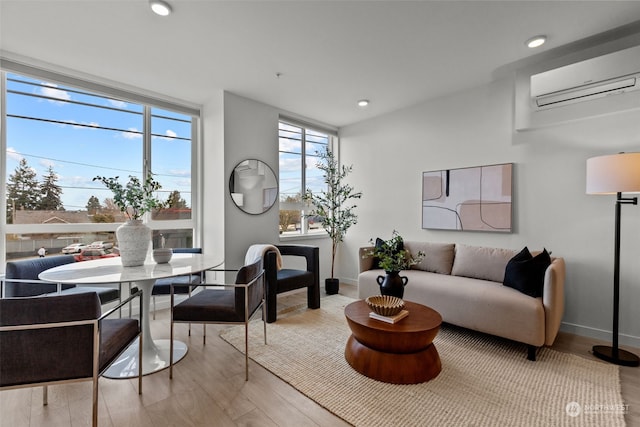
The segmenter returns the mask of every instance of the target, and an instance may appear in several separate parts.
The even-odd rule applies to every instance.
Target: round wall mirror
[[[278,183],[274,172],[267,164],[259,160],[252,159],[242,161],[236,165],[229,179],[229,189],[231,197],[236,206],[247,213],[256,215],[261,214],[269,210],[274,204],[277,198],[278,192]]]

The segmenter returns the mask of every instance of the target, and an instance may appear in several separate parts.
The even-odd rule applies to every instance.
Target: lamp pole
[[[640,365],[640,359],[635,354],[619,348],[618,343],[619,317],[620,260],[621,232],[621,204],[628,204],[637,205],[638,201],[637,197],[629,198],[623,198],[622,193],[618,192],[615,207],[615,237],[614,260],[614,278],[613,317],[612,346],[597,345],[592,348],[593,354],[597,357],[601,359],[618,365],[635,367]]]

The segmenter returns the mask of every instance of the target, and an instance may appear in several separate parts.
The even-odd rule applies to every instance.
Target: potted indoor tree
[[[339,290],[339,279],[334,277],[335,258],[338,246],[343,240],[349,228],[357,223],[357,215],[353,212],[356,207],[354,200],[362,197],[362,193],[357,191],[344,180],[352,170],[352,166],[340,166],[332,151],[327,148],[318,153],[320,160],[316,166],[324,173],[323,178],[326,188],[318,193],[307,188],[303,199],[311,205],[311,210],[305,217],[312,217],[321,224],[332,241],[331,264],[331,277],[325,280],[325,289],[327,294],[336,294]]]
[[[118,176],[110,178],[99,176],[94,177],[93,180],[102,182],[113,194],[113,202],[129,219],[116,229],[116,234],[122,265],[126,267],[139,266],[144,264],[151,241],[151,229],[141,221],[144,214],[160,208],[165,204],[153,194],[162,187],[154,178],[150,172],[143,181],[134,176],[129,175],[129,180],[124,186],[119,180]]]

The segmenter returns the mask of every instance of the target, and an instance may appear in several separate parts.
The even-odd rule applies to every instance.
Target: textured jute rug
[[[261,320],[251,321],[249,357],[328,410],[355,426],[617,426],[624,426],[624,403],[621,395],[618,367],[546,348],[539,350],[536,362],[527,361],[525,345],[445,325],[434,341],[442,361],[442,370],[438,377],[426,383],[414,385],[397,385],[382,383],[359,374],[349,366],[344,357],[345,344],[350,333],[343,311],[352,299],[339,295],[323,298],[321,309],[311,311],[302,306],[279,314],[277,322],[268,325],[268,345],[263,345]],[[244,328],[240,326],[223,331],[221,337],[243,352],[244,346]]]

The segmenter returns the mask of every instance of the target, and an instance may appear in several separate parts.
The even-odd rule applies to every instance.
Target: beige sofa
[[[410,270],[401,271],[401,275],[409,277],[404,292],[404,299],[424,304],[436,310],[442,315],[444,322],[528,344],[528,360],[535,360],[536,349],[544,345],[552,345],[558,332],[564,310],[564,291],[565,265],[563,257],[551,257],[551,263],[544,273],[543,297],[532,297],[512,288],[503,285],[506,265],[518,251],[459,244],[404,241],[404,247],[414,255],[421,250],[426,254],[425,258]],[[383,270],[374,267],[374,258],[365,255],[372,247],[360,248],[360,271],[358,279],[358,296],[363,299],[369,296],[380,294],[377,276],[385,274]]]

